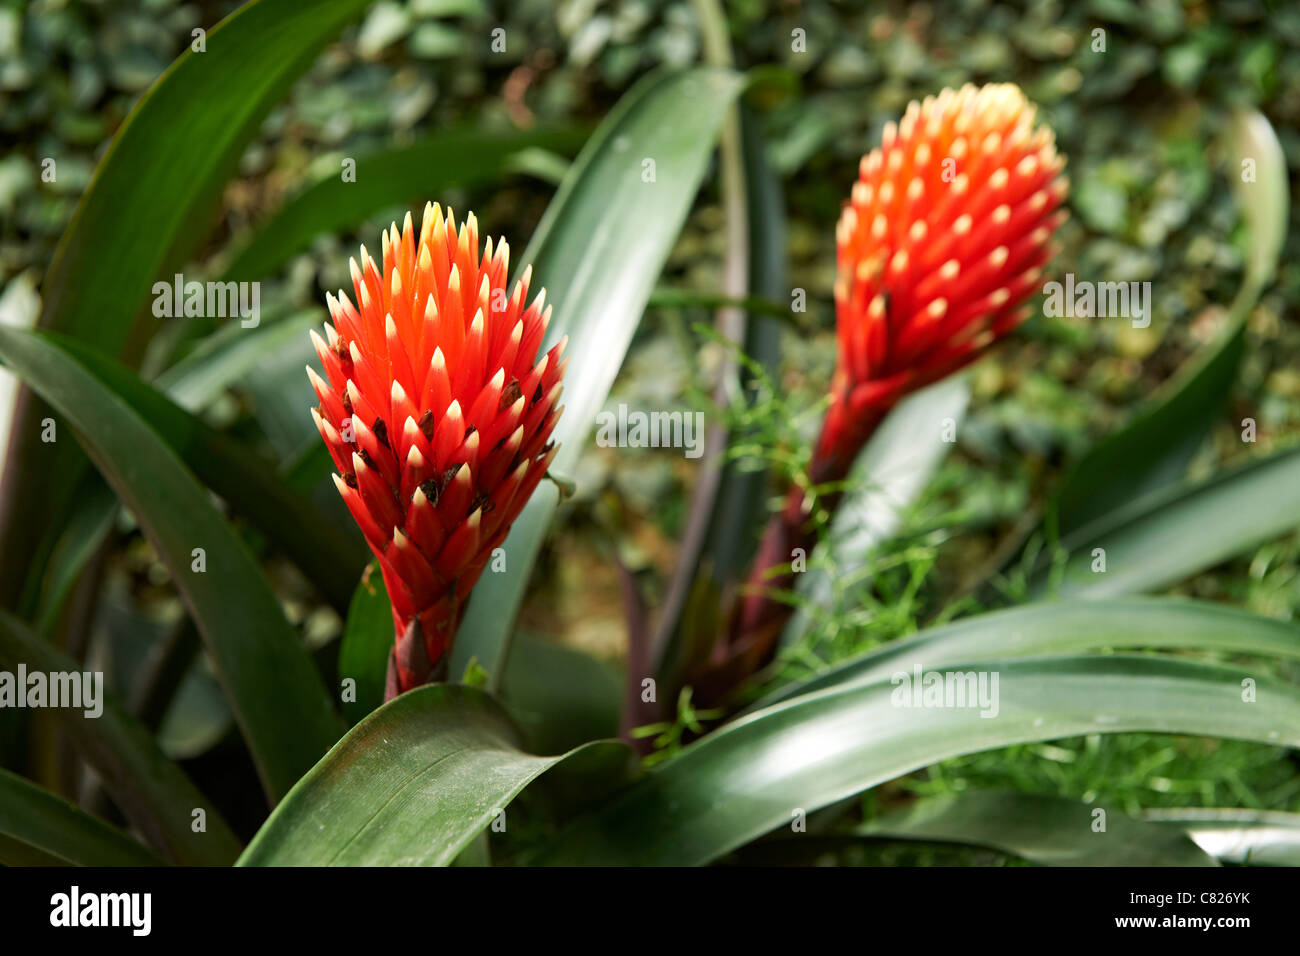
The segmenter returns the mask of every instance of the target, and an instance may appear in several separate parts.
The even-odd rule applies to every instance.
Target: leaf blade
[[[41,334],[0,328],[0,354],[18,375],[64,416],[123,503],[130,508],[170,569],[202,633],[269,797],[275,801],[338,739],[343,727],[304,647],[289,626],[259,567],[207,498],[207,494],[162,439],[107,386]],[[201,545],[218,574],[193,571],[194,547]]]
[[[724,70],[701,68],[652,75],[627,94],[600,126],[577,157],[522,257],[546,289],[555,313],[542,346],[544,350],[570,335],[564,411],[552,435],[560,447],[553,465],[562,474],[572,469],[597,411],[607,395],[662,266],[693,201],[729,107],[744,85],[740,75]],[[510,633],[531,569],[559,499],[553,487],[539,487],[512,529],[505,545],[509,574],[486,574],[477,586],[452,653],[451,673],[462,673],[470,657],[476,657],[489,673],[490,689],[500,687]],[[642,180],[653,167],[653,183]]]
[[[535,757],[519,749],[515,730],[502,709],[489,696],[471,688],[454,685],[428,685],[399,696],[366,718],[303,778],[254,837],[237,865],[448,865],[534,779],[567,760],[602,759],[598,773],[614,772],[626,757],[626,748],[612,741],[587,744],[559,757]]]
[[[98,718],[87,718],[81,710],[60,707],[52,710],[134,825],[156,846],[178,862],[196,865],[227,865],[240,852],[239,842],[217,811],[176,764],[166,758],[146,728],[129,715],[122,703],[106,690],[102,692],[102,712]],[[0,611],[0,659],[16,668],[20,663],[46,673],[74,673],[81,669],[78,664],[26,631],[22,623]],[[191,812],[201,807],[206,815],[206,832],[194,833]]]
[[[0,767],[0,862],[7,866],[44,865],[117,866],[159,866],[161,861],[140,844],[113,827],[14,773]]]
[[[796,808],[809,812],[901,775],[954,756],[1021,743],[1094,733],[1143,732],[1206,735],[1293,746],[1300,740],[1300,690],[1264,680],[1257,704],[1242,704],[1239,672],[1180,661],[1115,655],[969,663],[962,669],[1000,673],[998,717],[983,721],[973,709],[897,708],[890,700],[896,688],[890,681],[838,688],[804,696],[760,711],[709,735],[596,810],[572,822],[548,848],[541,862],[554,864],[703,865],[790,820]]]

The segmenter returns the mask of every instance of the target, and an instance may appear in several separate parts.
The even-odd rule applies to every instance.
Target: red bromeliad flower
[[[1036,290],[1053,251],[1049,240],[1066,215],[1058,210],[1069,189],[1050,127],[1034,129],[1035,109],[1013,83],[969,86],[910,104],[900,124],[886,124],[881,147],[866,155],[837,229],[837,367],[831,388],[831,402],[814,458],[842,476],[884,414],[905,394],[941,379],[970,362],[1027,318],[1031,310],[1022,304]]]
[[[395,224],[383,236],[382,271],[362,246],[360,263],[350,261],[357,309],[344,291],[327,299],[333,323],[312,337],[326,377],[307,369],[320,403],[312,415],[338,469],[336,485],[379,563],[393,610],[396,639],[389,666],[388,697],[430,680],[452,643],[466,598],[545,472],[556,450],[549,438],[560,411],[563,340],[535,362],[550,315],[542,291],[526,306],[530,268],[507,296],[508,245],[488,240],[480,260],[477,222],[473,214],[457,229],[452,211],[427,205],[418,237],[408,213],[400,235]]]
[[[1050,128],[1034,128],[1035,110],[1015,84],[952,89],[910,105],[900,123],[885,125],[881,147],[866,155],[837,229],[837,366],[831,385],[831,402],[814,453],[810,477],[814,484],[841,481],[879,422],[902,397],[969,364],[1030,314],[1024,301],[1036,291],[1052,251],[1051,237],[1066,215],[1059,208],[1069,189]],[[791,609],[762,592],[792,585],[792,575],[773,575],[769,569],[790,563],[795,547],[810,551],[814,541],[801,488],[791,489],[784,509],[769,524],[727,643],[716,650],[710,665],[715,688],[728,687],[767,661]],[[839,496],[833,492],[819,499],[831,511]]]

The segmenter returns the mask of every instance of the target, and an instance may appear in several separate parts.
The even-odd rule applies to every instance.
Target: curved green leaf
[[[743,85],[743,77],[729,71],[703,68],[652,75],[626,94],[585,145],[546,212],[522,258],[534,268],[535,281],[545,287],[554,310],[543,348],[548,348],[565,335],[570,337],[564,399],[566,408],[552,436],[561,446],[553,465],[558,473],[571,472],[599,409],[609,391],[653,287],[690,208],[727,112]],[[488,672],[491,687],[500,686],[510,631],[544,535],[559,500],[553,486],[540,487],[514,525],[505,545],[508,572],[486,576],[478,584],[459,631],[451,662],[451,674],[462,673],[468,660],[475,656]]]
[[[1259,678],[1255,702],[1242,701],[1243,672],[1180,661],[1114,655],[968,663],[951,669],[998,674],[997,715],[985,720],[975,708],[896,707],[891,698],[900,689],[890,681],[832,689],[775,705],[720,729],[565,828],[541,856],[541,862],[566,864],[685,865],[706,863],[797,817],[909,772],[951,757],[1021,743],[1094,733],[1144,732],[1218,736],[1289,746],[1300,744],[1300,690]]]
[[[167,759],[147,729],[132,717],[114,695],[102,689],[102,714],[89,718],[84,709],[62,707],[50,709],[132,823],[155,846],[179,863],[198,865],[226,865],[239,853],[239,842],[220,815],[176,764]],[[19,664],[46,674],[83,672],[83,667],[25,630],[21,622],[0,611],[0,660],[15,670]],[[206,833],[192,831],[192,812],[201,808],[206,813]],[[0,800],[0,817],[5,812]]]
[[[471,129],[434,134],[406,146],[356,158],[355,181],[343,182],[338,174],[307,186],[257,228],[252,238],[237,251],[225,271],[225,280],[257,280],[275,274],[291,256],[306,247],[314,237],[352,227],[379,210],[418,199],[422,205],[434,190],[472,186],[501,179],[519,168],[521,154],[527,156],[527,150],[542,149],[571,154],[581,143],[585,133],[575,129],[544,128],[521,131],[487,132]]]
[[[44,303],[39,327],[72,335],[109,355],[139,358],[153,317],[144,307],[153,284],[184,263],[203,240],[221,189],[270,110],[333,37],[368,6],[372,0],[334,0],[309,4],[294,0],[251,0],[206,33],[204,52],[186,49],[139,100],[111,142],[62,237],[43,284]],[[29,611],[51,542],[46,539],[49,514],[65,510],[85,462],[72,444],[46,443],[40,439],[42,410],[24,397],[17,404],[0,505],[0,598],[10,606],[20,599]],[[28,504],[40,494],[50,510],[35,514]]]
[[[1144,410],[1125,427],[1101,440],[1073,467],[1056,493],[1054,504],[1058,533],[1062,538],[1078,532],[1136,498],[1179,481],[1207,435],[1212,421],[1224,408],[1245,348],[1245,320],[1274,274],[1285,235],[1289,205],[1285,157],[1270,124],[1260,113],[1248,110],[1237,113],[1227,138],[1231,157],[1228,173],[1247,225],[1246,274],[1218,343],[1163,387]],[[1242,160],[1251,160],[1254,178],[1245,182]]]
[[[45,333],[45,341],[67,353],[138,414],[199,479],[279,545],[336,608],[346,608],[359,570],[365,562],[365,548],[358,537],[345,535],[339,526],[324,518],[277,475],[274,465],[239,445],[177,405],[123,367],[71,338]],[[172,384],[185,383],[190,379],[176,379]]]
[[[161,865],[161,861],[140,844],[115,828],[29,781],[4,769],[0,769],[0,863],[7,866],[68,865],[112,867]]]
[[[566,751],[586,742],[618,736],[620,712],[623,704],[622,675],[612,666],[587,654],[561,644],[520,634],[513,643],[506,667],[501,694],[502,702],[524,734],[530,748],[549,753]]]
[[[0,354],[12,370],[63,416],[126,507],[131,509],[171,572],[201,631],[268,795],[274,802],[337,740],[343,728],[307,652],[286,619],[259,568],[232,529],[212,506],[207,494],[163,440],[124,400],[42,334],[0,328]],[[204,549],[205,570],[195,570],[197,548]]]
[[[725,182],[728,154],[738,148],[743,168],[730,170],[731,190],[744,189],[746,213],[730,212],[729,228],[738,233],[743,226],[743,253],[729,250],[728,267],[732,284],[749,294],[738,300],[717,293],[659,288],[651,297],[650,305],[704,306],[720,310],[714,322],[717,336],[742,348],[746,362],[731,360],[736,368],[724,367],[713,393],[717,401],[753,403],[757,388],[749,383],[759,368],[769,381],[776,377],[781,347],[781,328],[777,318],[792,323],[793,313],[775,301],[789,296],[785,205],[781,181],[770,165],[760,117],[741,106],[739,113],[739,147],[730,146],[728,133],[724,131],[719,148]],[[675,687],[691,664],[691,632],[710,633],[714,628],[694,617],[684,626],[686,611],[703,590],[719,593],[741,578],[757,547],[769,480],[765,469],[743,468],[740,462],[726,462],[727,431],[719,421],[707,433],[700,478],[696,481],[673,575],[660,607],[647,661],[662,684]],[[655,722],[657,705],[644,703],[626,719],[640,723]],[[704,601],[711,611],[717,601]]]
[[[344,631],[339,648],[338,673],[340,681],[350,679],[355,681],[355,701],[344,700],[344,713],[350,725],[354,725],[384,702],[385,687],[388,659],[395,640],[392,610],[377,562],[372,562],[357,584],[348,612]]]
[[[1300,446],[1230,469],[1200,484],[1172,486],[1153,493],[1094,522],[1060,544],[1066,558],[1062,568],[1042,570],[1032,585],[1037,594],[1047,593],[1055,584],[1061,597],[1111,597],[1161,589],[1244,552],[1300,524]],[[1104,551],[1105,571],[1092,570],[1100,556],[1097,549]]]
[[[616,742],[594,742],[560,757],[536,757],[519,750],[517,735],[504,711],[487,695],[470,687],[432,684],[401,695],[367,717],[295,786],[259,831],[240,860],[239,865],[447,865],[537,776],[566,761],[581,762],[586,773],[606,780],[627,773],[629,750]]]
[[[305,5],[295,0],[251,0],[207,32],[205,52],[186,49],[141,98],[115,136],[77,208],[46,276],[41,326],[75,336],[112,355],[121,351],[153,283],[165,273],[169,264],[181,263],[205,237],[199,228],[265,116],[334,36],[369,5],[370,0],[337,0]]]
[[[1182,809],[1147,810],[1142,818],[1151,823],[1185,832],[1204,850],[1224,862],[1245,865],[1278,866],[1300,866],[1300,814],[1226,808],[1222,809]]]
[[[900,670],[910,672],[916,665],[932,670],[979,657],[1019,658],[1083,653],[1108,649],[1163,648],[1300,659],[1300,628],[1292,622],[1276,620],[1220,604],[1168,598],[1139,598],[1099,602],[1085,601],[1047,602],[985,614],[931,629],[848,660],[807,681],[782,688],[751,707],[752,711],[798,696],[852,684],[866,684],[885,680]]]
[[[1214,866],[1218,863],[1183,831],[1133,819],[1121,813],[1063,797],[1017,792],[976,791],[924,800],[909,809],[874,820],[853,829],[854,834],[865,837],[962,844],[993,849],[1043,865],[1066,866]],[[1102,830],[1097,828],[1098,819],[1105,821]],[[1099,809],[1104,810],[1104,817],[1096,816]]]
[[[223,391],[249,373],[268,355],[308,337],[309,330],[325,321],[324,309],[311,308],[272,321],[264,317],[257,328],[245,330],[239,322],[228,323],[200,341],[192,351],[153,380],[151,384],[188,412],[198,412],[220,395]]]

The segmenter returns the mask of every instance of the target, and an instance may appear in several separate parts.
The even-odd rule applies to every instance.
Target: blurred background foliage
[[[1126,418],[1197,349],[1216,338],[1241,277],[1241,229],[1217,141],[1235,104],[1253,104],[1276,128],[1293,175],[1300,160],[1300,5],[1254,0],[900,4],[818,0],[737,0],[726,4],[737,65],[758,76],[748,95],[784,184],[792,287],[807,290],[808,310],[791,316],[778,386],[794,408],[815,409],[833,364],[834,225],[861,156],[911,99],[968,81],[1013,80],[1023,87],[1055,129],[1074,185],[1057,268],[1091,280],[1152,281],[1155,314],[1148,330],[1117,321],[1035,318],[971,373],[974,398],[956,447],[871,576],[841,597],[867,624],[807,652],[833,660],[977,605],[952,606],[1043,500],[1067,461]],[[466,126],[488,130],[594,123],[650,68],[697,62],[701,42],[691,3],[642,0],[381,0],[320,59],[267,120],[226,193],[202,261],[218,273],[233,247],[304,184],[338,175],[341,160],[414,142],[431,131]],[[190,41],[193,28],[210,28],[237,4],[167,0],[0,0],[0,282],[6,314],[22,315],[106,143],[136,100]],[[673,450],[591,449],[579,465],[582,494],[566,503],[522,616],[525,631],[564,641],[616,666],[623,652],[624,624],[610,546],[639,577],[652,607],[662,597],[697,466]],[[1300,772],[1281,751],[1253,745],[1133,735],[1031,746],[956,760],[866,797],[866,811],[905,792],[947,792],[978,784],[1110,800],[1120,807],[1221,805],[1300,810]],[[1300,433],[1300,225],[1294,208],[1278,281],[1249,317],[1246,359],[1229,404],[1193,474],[1284,443]],[[690,407],[723,354],[691,329],[708,310],[673,307],[649,311],[610,400],[650,408]],[[109,594],[91,642],[127,672],[148,646],[147,635],[183,614],[164,568],[125,518],[108,561]],[[314,436],[306,410],[313,401],[301,370],[308,353],[305,334],[208,409],[209,419],[287,458]],[[1292,533],[1175,589],[1289,620],[1300,606],[1300,534]],[[348,285],[346,256],[404,210],[383,210],[349,234],[325,235],[262,284],[263,312],[320,308],[325,291]],[[562,160],[546,155],[502,184],[466,191],[430,184],[430,198],[476,210],[484,233],[504,234],[521,250],[552,192]],[[664,282],[701,291],[720,288],[725,235],[715,184],[707,186],[670,260]],[[203,752],[230,729],[209,715],[222,701],[200,674],[168,718],[168,750],[183,758]],[[291,618],[319,645],[337,638],[341,623],[286,566],[274,569]],[[1258,422],[1258,445],[1242,444],[1240,421]],[[57,159],[57,181],[40,181],[45,157]],[[505,28],[506,52],[491,51],[491,31]],[[806,54],[791,51],[794,30],[806,31]],[[1101,30],[1106,54],[1092,49]]]

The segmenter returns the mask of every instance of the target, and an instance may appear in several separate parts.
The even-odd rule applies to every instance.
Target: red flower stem
[[[720,641],[703,671],[692,680],[695,704],[702,707],[718,706],[742,682],[769,664],[775,657],[781,635],[795,608],[776,594],[794,590],[797,572],[791,567],[799,550],[805,562],[818,542],[816,528],[806,505],[807,493],[798,485],[789,488],[784,505],[768,522],[724,641]],[[884,409],[867,421],[859,421],[852,434],[828,432],[829,418],[824,424],[808,474],[813,488],[832,484],[833,488],[817,495],[816,504],[832,519],[844,494],[839,486],[848,475],[852,464],[884,415]]]

